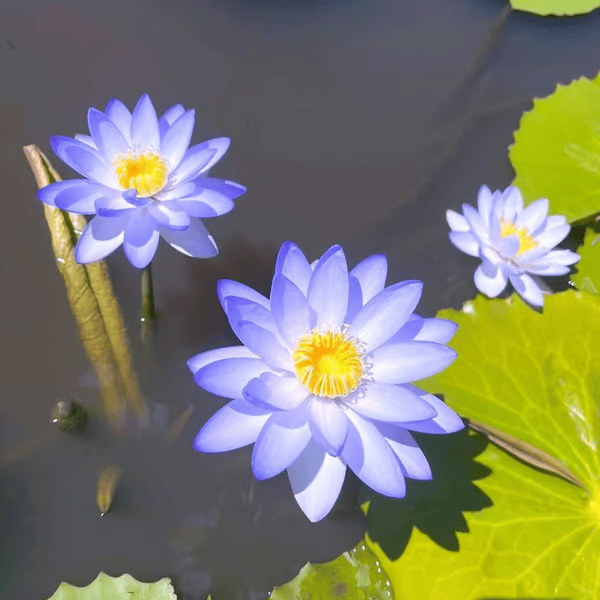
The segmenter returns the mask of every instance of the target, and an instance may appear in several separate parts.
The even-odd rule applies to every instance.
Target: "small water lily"
[[[159,120],[149,96],[141,96],[132,114],[118,98],[108,102],[105,113],[90,107],[88,114],[89,135],[77,135],[73,138],[58,136],[51,137],[51,145],[55,153],[68,165],[84,177],[51,184],[39,190],[38,197],[42,202],[73,213],[95,215],[81,234],[75,250],[76,262],[87,263],[102,259],[123,244],[127,258],[135,267],[145,268],[153,258],[161,236],[173,247],[188,256],[207,258],[217,254],[217,246],[200,219],[228,213],[234,206],[233,200],[245,192],[245,188],[237,183],[208,177],[207,172],[226,152],[231,141],[227,138],[217,138],[189,147],[195,120],[194,110],[185,110],[180,104],[170,107]]]
[[[517,187],[511,185],[503,192],[496,190],[493,194],[487,186],[481,186],[478,196],[478,210],[467,204],[463,204],[463,215],[447,210],[447,220],[451,229],[450,240],[459,249],[467,254],[481,258],[483,263],[475,270],[474,281],[478,290],[490,297],[496,297],[503,291],[509,281],[517,292],[528,302],[535,306],[543,306],[543,289],[536,280],[536,276],[556,276],[568,273],[571,265],[579,260],[579,255],[568,250],[552,250],[569,234],[570,228],[564,216],[548,216],[548,199],[538,199],[524,209],[521,193]]]
[[[311,266],[297,245],[286,241],[279,251],[269,299],[243,284],[229,280],[220,280],[217,292],[232,328],[244,345],[205,351],[187,361],[198,385],[215,394],[232,400],[211,417],[195,438],[194,449],[204,452],[225,452],[254,443],[251,467],[257,479],[268,479],[286,470],[297,502],[312,522],[327,516],[340,492],[347,466],[375,491],[391,497],[405,496],[405,477],[431,479],[430,465],[408,430],[443,435],[463,428],[462,420],[438,398],[414,387],[411,383],[443,370],[455,359],[456,353],[445,345],[457,329],[451,321],[423,318],[413,313],[422,293],[422,282],[409,280],[386,287],[387,261],[384,255],[370,256],[349,272],[342,247],[335,245]]]

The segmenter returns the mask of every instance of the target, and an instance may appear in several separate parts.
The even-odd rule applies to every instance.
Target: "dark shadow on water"
[[[367,491],[364,499],[372,499],[368,514],[368,532],[371,538],[378,543],[390,560],[396,560],[405,550],[409,542],[413,528],[417,528],[434,542],[447,550],[457,552],[459,548],[457,532],[469,533],[469,529],[463,513],[481,510],[492,506],[492,500],[473,483],[489,475],[492,470],[473,459],[483,452],[488,442],[485,436],[465,429],[454,434],[438,436],[413,434],[429,461],[433,475],[432,481],[407,480],[407,493],[405,499],[392,499]]]

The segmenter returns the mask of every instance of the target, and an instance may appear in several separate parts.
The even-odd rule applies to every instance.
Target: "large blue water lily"
[[[481,186],[478,196],[478,209],[463,203],[463,215],[447,210],[447,220],[451,229],[450,240],[456,247],[467,254],[481,258],[482,263],[475,272],[474,281],[478,290],[490,297],[497,297],[510,281],[515,290],[528,302],[535,306],[543,306],[543,290],[537,277],[562,275],[569,272],[569,267],[580,259],[579,255],[568,250],[553,250],[569,234],[570,228],[564,216],[547,216],[549,205],[547,199],[540,199],[524,208],[522,196],[518,188],[511,186],[504,191],[491,192],[486,186]]]
[[[240,283],[222,279],[218,286],[219,298],[234,331],[244,345],[210,350],[187,361],[198,385],[214,394],[233,399],[211,417],[195,438],[194,449],[205,452],[225,452],[253,443],[252,468],[257,479],[268,479],[286,470],[297,502],[311,521],[318,521],[329,513],[340,491],[348,466],[371,488],[392,498],[405,496],[405,477],[431,479],[430,465],[408,430],[443,435],[463,428],[462,420],[440,400],[410,384],[443,370],[455,359],[456,353],[445,345],[457,328],[451,321],[423,318],[413,313],[423,291],[421,281],[405,281],[385,288],[387,262],[384,255],[370,256],[349,272],[342,247],[334,246],[311,266],[296,244],[285,242],[277,258],[270,299]]]
[[[127,258],[135,267],[145,268],[153,258],[161,236],[173,247],[188,256],[207,258],[217,254],[217,247],[201,220],[229,212],[234,206],[233,200],[245,192],[245,188],[234,182],[207,177],[208,170],[227,152],[230,140],[226,138],[217,138],[189,147],[194,125],[194,110],[185,110],[180,104],[170,107],[159,120],[148,95],[142,95],[132,114],[118,98],[108,102],[105,113],[90,107],[88,114],[89,135],[77,135],[73,138],[58,136],[51,137],[51,145],[55,153],[68,165],[84,177],[51,184],[38,191],[38,198],[45,203],[73,213],[95,215],[79,238],[75,251],[76,262],[87,263],[102,259],[123,244]]]

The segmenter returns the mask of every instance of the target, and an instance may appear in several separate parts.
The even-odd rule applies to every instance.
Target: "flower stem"
[[[154,298],[152,276],[151,263],[142,271],[141,282],[141,309],[140,318],[143,323],[148,322],[149,325],[153,325],[156,319],[156,316],[154,304]]]

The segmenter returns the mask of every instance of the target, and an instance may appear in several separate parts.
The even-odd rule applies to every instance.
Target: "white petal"
[[[462,232],[466,232],[471,230],[471,228],[464,216],[452,210],[447,210],[446,215],[447,221],[450,227],[453,231]]]
[[[338,497],[345,479],[346,466],[339,458],[333,457],[319,447],[315,441],[311,440],[305,449],[295,462],[288,469],[288,475],[293,493],[299,506],[311,522],[317,522],[324,518],[330,511]]]
[[[382,291],[369,301],[357,314],[348,330],[348,334],[361,340],[366,346],[367,353],[374,350],[391,338],[406,322],[418,303],[422,292],[422,282],[409,280],[390,286]]]
[[[496,297],[505,289],[507,282],[507,278],[503,270],[500,265],[495,265],[485,259],[475,272],[474,279],[475,284],[478,290],[490,297]]]
[[[323,323],[331,327],[341,327],[348,308],[348,273],[346,261],[343,251],[340,246],[335,246],[324,254],[313,272],[308,288],[308,304],[315,311],[317,318],[317,323]]]

